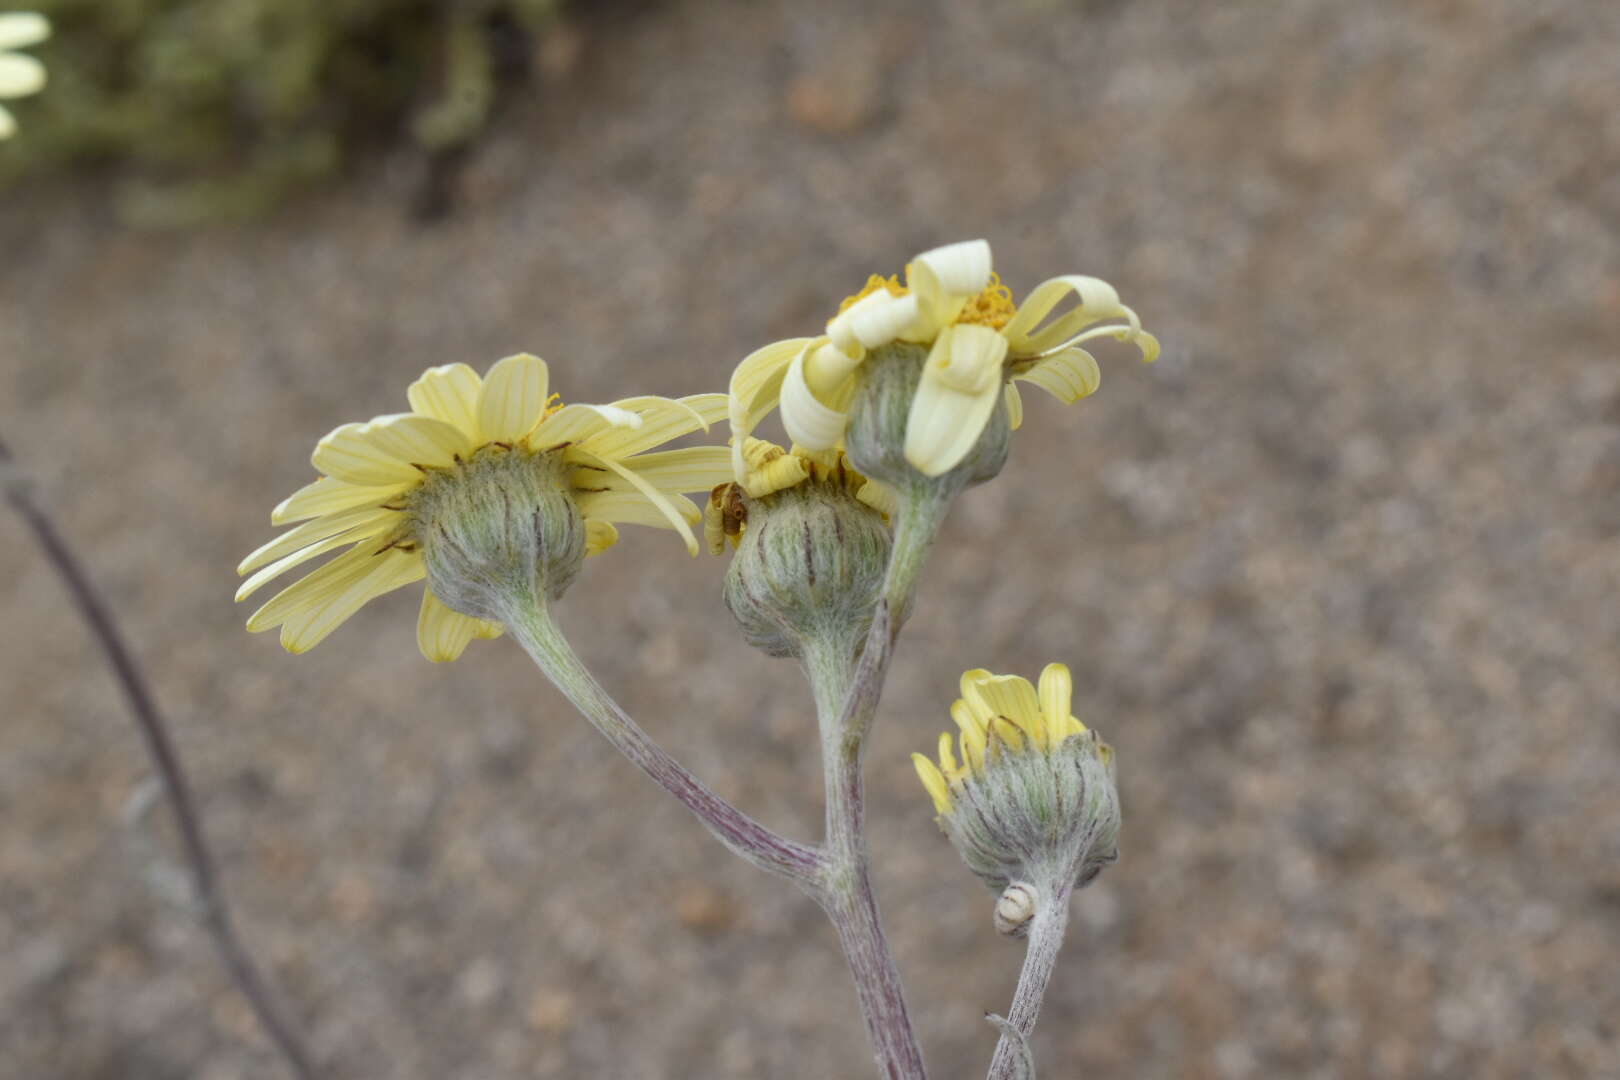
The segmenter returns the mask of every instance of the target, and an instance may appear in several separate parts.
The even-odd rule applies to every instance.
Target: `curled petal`
[[[586,556],[594,556],[614,546],[618,540],[618,530],[608,521],[597,519],[587,519],[585,523],[586,527]]]
[[[949,325],[961,311],[968,299],[982,290],[989,284],[992,269],[991,250],[988,242],[981,239],[953,244],[930,250],[916,257],[907,269],[908,284],[918,304],[916,332],[925,338],[932,332]]]
[[[1001,371],[1007,347],[1004,337],[986,326],[964,325],[941,330],[924,368],[909,414],[905,447],[905,458],[924,475],[937,476],[958,465],[976,443],[1001,397]]]
[[[1075,402],[1095,392],[1100,384],[1100,369],[1094,357],[1084,349],[1075,346],[1038,362],[1033,368],[1013,378],[1031,382],[1066,404]]]
[[[1141,330],[1134,312],[1122,305],[1114,287],[1100,279],[1082,275],[1069,275],[1048,280],[1035,288],[1003,330],[1015,357],[1040,355],[1067,347],[1082,330],[1104,319],[1123,318],[1129,321],[1129,333],[1133,335]],[[1059,304],[1072,295],[1078,300],[1077,306],[1036,329]]]
[[[896,340],[904,330],[916,320],[918,312],[918,298],[914,295],[895,296],[882,289],[864,297],[828,322],[828,338],[835,348],[858,361],[865,350],[878,347]]]
[[[729,386],[728,403],[729,421],[734,435],[741,437],[748,435],[776,404],[779,398],[783,379],[792,360],[813,339],[795,338],[776,342],[759,349],[745,357],[734,370]]]
[[[824,450],[833,448],[842,439],[848,414],[829,407],[817,399],[806,383],[805,374],[806,352],[802,351],[791,363],[782,388],[781,409],[782,421],[793,441],[811,450]]]
[[[1022,426],[1023,418],[1023,408],[1021,396],[1015,384],[1009,380],[1004,389],[1005,403],[1007,411],[1010,430],[1017,430]]]

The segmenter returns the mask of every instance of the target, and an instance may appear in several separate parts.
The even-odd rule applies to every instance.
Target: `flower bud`
[[[560,452],[538,453],[489,445],[457,469],[430,474],[408,500],[411,533],[419,539],[432,591],[449,607],[464,614],[499,621],[512,598],[524,597],[539,601],[557,599],[575,579],[588,550],[588,530],[569,488],[568,467]]]
[[[1002,893],[993,912],[999,932],[1021,937],[1040,904],[1090,882],[1104,865],[1116,860],[1120,813],[1111,749],[1069,713],[1071,682],[1067,667],[1052,663],[1043,672],[1038,693],[1025,679],[975,670],[962,676],[962,695],[951,712],[959,728],[960,762],[949,734],[941,735],[938,764],[919,754],[912,755],[920,777],[933,799],[940,825],[966,863],[990,887]]]
[[[872,497],[871,484],[837,459],[829,466],[805,455],[758,454],[751,439],[750,457],[765,460],[773,472],[794,475],[788,486],[751,498],[740,483],[723,485],[712,495],[706,530],[714,547],[717,538],[730,537],[738,546],[725,578],[724,598],[751,644],[774,656],[800,656],[807,637],[865,635],[881,594],[892,536],[882,513],[861,499]],[[802,469],[783,469],[783,457],[798,457]]]
[[[960,463],[938,476],[925,476],[906,457],[907,434],[923,369],[930,356],[930,349],[921,345],[897,342],[870,350],[862,367],[861,381],[852,402],[845,437],[848,457],[862,473],[904,492],[922,485],[939,486],[954,492],[993,479],[1001,471],[1008,457],[1010,428],[1006,408],[993,408],[978,440]]]

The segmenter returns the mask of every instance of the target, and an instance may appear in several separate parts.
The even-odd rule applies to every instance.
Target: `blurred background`
[[[1155,367],[1107,351],[1101,393],[1069,409],[1033,393],[1006,473],[963,497],[947,525],[887,692],[868,774],[877,886],[936,1078],[982,1077],[1022,951],[990,930],[992,899],[940,837],[906,755],[933,745],[964,667],[1024,673],[1063,659],[1077,672],[1076,712],[1117,746],[1126,814],[1123,859],[1084,894],[1035,1042],[1043,1077],[1595,1077],[1620,1075],[1620,147],[1620,7],[1581,0],[1285,0],[1198,4],[1159,0],[522,2],[57,0],[44,94],[10,103],[21,130],[0,148],[0,429],[101,579],[172,717],[244,928],[333,1078],[862,1077],[871,1063],[833,935],[810,901],[734,861],[577,718],[509,642],[479,643],[448,667],[416,654],[413,589],[377,602],[303,658],[243,632],[233,565],[269,535],[269,507],[311,477],[307,452],[335,424],[404,408],[404,386],[426,366],[535,351],[570,401],[722,389],[734,363],[759,343],[817,331],[842,297],[929,246],[983,235],[1016,294],[1059,272],[1108,278],[1166,345]],[[0,1075],[98,1080],[256,1080],[284,1075],[187,910],[168,818],[121,700],[57,581],[14,516],[1,514]],[[814,724],[797,670],[745,648],[718,598],[722,559],[688,560],[670,534],[625,529],[621,550],[591,564],[562,611],[577,647],[643,725],[726,796],[796,837],[820,829]]]

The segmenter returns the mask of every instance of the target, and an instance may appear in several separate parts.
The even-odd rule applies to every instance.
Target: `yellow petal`
[[[928,251],[916,257],[907,269],[908,284],[918,303],[918,312],[912,335],[923,340],[955,319],[970,298],[989,285],[992,266],[991,251],[988,242],[981,239],[948,245]]]
[[[677,507],[670,498],[646,481],[617,462],[611,459],[588,454],[583,454],[590,463],[605,467],[630,482],[642,496],[663,514],[668,527],[675,529],[686,543],[689,553],[695,557],[700,549],[687,521],[687,514]],[[694,518],[699,515],[696,507],[680,496],[676,496]]]
[[[479,399],[482,381],[476,371],[464,362],[430,368],[409,386],[407,396],[413,410],[418,414],[449,423],[467,435],[472,445],[477,446],[489,441],[482,437],[478,420]]]
[[[952,737],[949,732],[941,732],[938,743],[938,752],[940,764],[943,771],[947,776],[954,776],[960,768],[953,752]]]
[[[533,430],[545,412],[549,388],[549,373],[545,361],[529,354],[517,354],[498,361],[487,372],[479,392],[477,408],[478,429],[488,441],[514,443]]]
[[[433,662],[449,662],[459,658],[476,633],[477,625],[482,621],[455,611],[438,599],[430,587],[424,593],[419,615],[417,634],[419,649],[424,657]]]
[[[913,752],[912,759],[917,773],[923,785],[931,797],[937,813],[942,816],[949,814],[951,807],[950,791],[945,779],[936,765],[922,754]]]
[[[302,547],[373,522],[392,522],[400,516],[395,512],[372,506],[366,506],[339,513],[326,515],[303,523],[276,537],[251,553],[240,562],[237,569],[239,575],[248,573]]]
[[[1026,731],[1009,717],[998,716],[991,722],[990,731],[996,743],[1013,751],[1017,751],[1023,748],[1026,735],[1032,743],[1037,741],[1036,734]]]
[[[1066,404],[1075,402],[1095,392],[1100,384],[1100,370],[1095,359],[1084,349],[1073,347],[1038,362],[1032,369],[1014,377],[1033,383]]]
[[[283,589],[253,613],[246,622],[247,631],[258,633],[278,626],[289,616],[299,613],[333,595],[349,582],[363,574],[375,554],[369,546],[352,549],[326,563]]]
[[[1068,275],[1044,281],[1032,291],[1003,330],[1014,356],[1036,355],[1064,348],[1084,329],[1104,319],[1123,318],[1129,320],[1129,333],[1141,330],[1135,314],[1121,304],[1116,290],[1104,280],[1082,275]],[[1043,326],[1038,326],[1057,306],[1071,296],[1077,299],[1078,305]]]
[[[366,505],[380,506],[389,502],[395,496],[413,486],[417,478],[414,472],[410,483],[373,487],[357,486],[332,477],[324,476],[300,489],[277,505],[271,513],[271,524],[279,525],[339,512]]]
[[[795,338],[772,343],[751,353],[738,364],[731,377],[728,398],[729,423],[735,436],[740,438],[749,434],[777,403],[783,379],[792,360],[813,339]]]
[[[987,722],[975,715],[974,711],[964,699],[956,699],[951,708],[951,715],[959,730],[961,750],[965,761],[974,772],[982,774],[987,744]]]
[[[586,553],[587,557],[601,553],[616,544],[619,536],[618,531],[611,522],[599,519],[586,519]]]
[[[615,401],[612,406],[633,412],[642,419],[641,425],[633,429],[604,430],[586,437],[582,443],[584,448],[601,456],[622,459],[638,454],[695,431],[704,430],[727,415],[728,399],[725,394],[705,393],[675,399],[653,396],[642,396]]]
[[[896,296],[884,290],[879,290],[860,299],[829,321],[827,329],[832,351],[845,355],[853,365],[861,360],[865,351],[894,341],[917,319],[918,299],[912,295]]]
[[[817,399],[808,386],[805,375],[806,354],[800,353],[791,364],[783,384],[780,410],[783,423],[793,441],[811,450],[826,450],[835,447],[842,439],[847,419],[846,413],[830,407]]]
[[[293,653],[305,652],[316,645],[369,601],[388,592],[421,579],[426,575],[425,562],[417,552],[406,552],[396,548],[371,557],[358,577],[345,583],[340,590],[296,614],[290,615],[282,625],[280,639],[284,648]]]
[[[663,492],[708,492],[717,485],[731,479],[732,473],[729,450],[725,447],[703,446],[636,455],[622,460],[625,467]],[[593,473],[577,479],[575,484],[593,489],[635,490],[633,485],[619,477]],[[572,449],[566,452],[570,460],[579,455]]]
[[[393,524],[387,517],[366,522],[293,552],[261,569],[240,586],[235,596],[236,602],[241,602],[271,580],[304,563],[336,548],[363,542],[379,536],[389,530]]]
[[[743,449],[744,475],[740,482],[744,490],[750,497],[759,498],[793,486],[805,480],[809,475],[809,467],[801,455],[788,452],[768,441],[748,438]]]
[[[336,429],[318,443],[310,461],[318,470],[350,483],[362,486],[397,485],[420,479],[419,467],[447,467],[472,450],[472,445],[466,434],[444,422],[411,414],[395,414],[376,418],[364,424],[346,424]]]
[[[611,523],[639,525],[658,528],[669,528],[668,516],[638,491],[584,492],[576,496],[576,501],[582,515],[589,519],[599,519]],[[670,502],[687,522],[695,524],[701,520],[701,512],[689,499],[672,495]]]
[[[1052,742],[1059,741],[1070,733],[1069,726],[1072,719],[1072,676],[1067,666],[1060,663],[1049,663],[1042,671],[1039,681],[1040,704]]]
[[[565,406],[544,419],[527,437],[528,444],[537,451],[581,442],[588,437],[616,428],[634,429],[642,426],[643,420],[635,413],[615,406],[578,403]]]
[[[474,635],[477,639],[486,640],[498,638],[505,632],[505,628],[499,623],[475,618]]]
[[[997,404],[1001,401],[1001,367],[1007,348],[1005,339],[991,328],[975,325],[950,326],[939,333],[923,371],[908,419],[905,449],[906,459],[923,474],[936,477],[958,465],[977,441]]]
[[[1047,746],[1039,698],[1030,683],[1021,677],[1012,674],[978,679],[964,687],[964,694],[978,716],[986,712],[1009,720],[1027,733],[1041,746]]]
[[[1023,418],[1023,409],[1021,396],[1014,382],[1009,381],[1005,386],[1004,393],[1009,425],[1010,430],[1016,431],[1022,426]]]
[[[14,117],[4,106],[0,106],[0,140],[5,140],[15,134],[17,127]]]

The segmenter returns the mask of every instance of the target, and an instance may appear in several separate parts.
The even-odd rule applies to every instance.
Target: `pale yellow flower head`
[[[1158,343],[1106,282],[1079,274],[1053,278],[1036,287],[1020,307],[992,269],[989,243],[978,239],[934,249],[918,256],[906,267],[906,283],[874,276],[861,291],[846,300],[821,337],[789,339],[764,347],[743,360],[731,380],[731,424],[739,443],[773,407],[780,405],[784,425],[797,445],[811,451],[836,449],[842,442],[867,351],[900,341],[931,347],[906,428],[905,457],[921,473],[936,477],[959,464],[977,441],[998,402],[1003,403],[1014,429],[1021,423],[1022,404],[1010,380],[1029,381],[1068,403],[1093,393],[1100,380],[1098,365],[1083,343],[1103,335],[1136,344],[1149,362],[1158,355]],[[1078,304],[1052,316],[1072,296]]]
[[[675,529],[695,556],[699,510],[683,493],[706,491],[731,474],[729,454],[723,447],[700,447],[649,453],[654,447],[708,425],[725,414],[726,396],[713,393],[682,398],[634,397],[607,405],[557,404],[544,361],[526,354],[501,359],[482,378],[465,363],[431,368],[407,389],[411,411],[340,426],[319,442],[310,460],[322,477],[286,498],[270,515],[274,525],[302,522],[243,559],[237,572],[252,575],[236,593],[239,602],[274,578],[330,551],[348,549],[279,593],[250,617],[247,629],[256,632],[280,626],[282,645],[294,653],[309,650],[369,600],[427,576],[413,503],[423,493],[499,456],[509,463],[533,462],[536,474],[555,475],[584,522],[584,553],[597,555],[617,541],[616,522]],[[430,660],[455,660],[473,637],[497,637],[500,625],[453,610],[427,588],[418,623],[418,646]]]
[[[954,795],[970,777],[984,777],[986,766],[1002,754],[1029,749],[1050,755],[1070,736],[1086,734],[1087,727],[1071,714],[1072,677],[1066,665],[1052,662],[1041,673],[1038,689],[1019,675],[996,675],[982,668],[964,672],[960,685],[961,697],[952,704],[951,715],[958,728],[957,753],[950,733],[940,734],[937,764],[922,754],[912,754],[916,769],[940,816],[951,813]]]
[[[29,12],[0,13],[0,99],[18,98],[36,93],[46,84],[46,71],[43,64],[35,58],[13,51],[43,41],[50,36],[49,22],[41,15]],[[0,105],[0,139],[9,138],[16,130],[16,123],[10,111]]]

